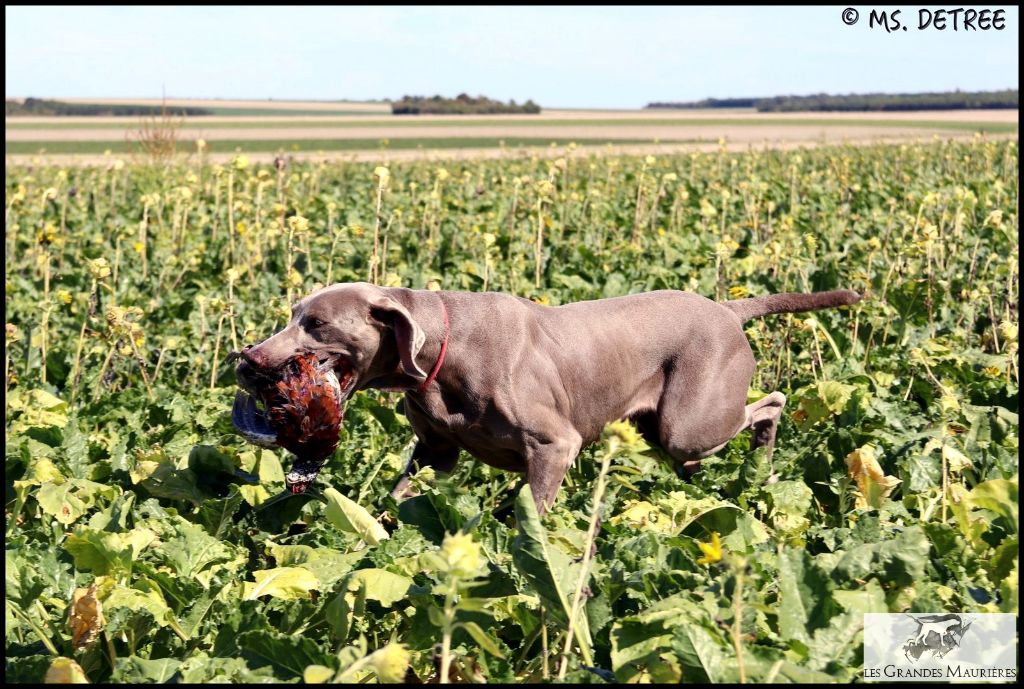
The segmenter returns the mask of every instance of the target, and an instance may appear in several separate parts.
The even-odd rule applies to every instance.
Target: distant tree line
[[[742,98],[708,99],[700,101],[676,103],[648,103],[647,108],[668,108],[677,109],[755,107],[760,112],[831,111],[900,111],[968,109],[1017,109],[1019,105],[1019,92],[1016,88],[998,91],[967,92],[961,91],[907,94],[885,94],[881,93],[840,95],[820,94],[801,96],[779,96],[767,98]]]
[[[649,103],[645,108],[652,109],[697,109],[720,108],[747,108],[754,107],[759,99],[755,98],[729,98],[721,99],[710,98],[698,101],[677,103],[675,102],[657,102]]]
[[[538,114],[542,109],[530,99],[519,105],[513,99],[506,103],[481,96],[474,98],[463,93],[453,98],[447,98],[437,95],[432,97],[416,96],[403,96],[400,100],[392,101],[392,111],[394,115],[417,114]]]
[[[157,116],[162,114],[162,108],[158,106],[79,103],[71,103],[54,100],[33,98],[29,97],[22,102],[11,100],[5,100],[5,116],[31,115],[42,116]],[[173,106],[167,106],[167,113],[176,116],[188,115],[193,116],[212,115],[214,111],[204,108]]]

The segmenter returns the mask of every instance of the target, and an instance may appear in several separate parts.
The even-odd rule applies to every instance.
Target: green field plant
[[[7,681],[178,682],[605,682],[853,681],[862,678],[862,612],[1018,612],[1018,142],[978,138],[921,144],[639,157],[593,156],[586,145],[566,145],[556,157],[400,163],[254,163],[241,153],[228,165],[211,164],[204,155],[162,167],[127,164],[114,154],[95,167],[8,166],[5,192],[6,260],[5,648]],[[616,424],[575,462],[553,508],[540,518],[520,478],[464,456],[450,477],[423,470],[412,478],[419,495],[397,503],[388,493],[411,455],[413,435],[397,393],[360,391],[348,403],[339,446],[310,494],[283,497],[288,454],[248,446],[232,429],[229,412],[236,387],[228,352],[261,340],[285,325],[291,300],[325,283],[370,279],[384,286],[506,292],[549,305],[661,289],[684,289],[718,299],[848,288],[865,295],[856,307],[757,319],[745,327],[758,364],[750,399],[778,390],[788,397],[771,466],[741,435],[686,482],[626,424]]]

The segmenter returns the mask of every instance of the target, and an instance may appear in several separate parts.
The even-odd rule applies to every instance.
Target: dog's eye
[[[321,319],[311,317],[307,319],[306,323],[307,329],[311,330],[315,330],[323,326],[325,323]]]

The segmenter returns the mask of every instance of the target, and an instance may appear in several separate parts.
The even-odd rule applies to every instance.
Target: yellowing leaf
[[[368,660],[381,683],[403,683],[410,660],[410,653],[403,644],[389,643],[369,656]],[[498,657],[502,657],[499,650]],[[471,633],[476,639],[476,634]]]
[[[333,488],[328,488],[323,492],[327,502],[325,513],[329,522],[341,530],[356,534],[370,545],[376,545],[381,541],[389,538],[389,534],[372,515],[361,506],[343,495]]]
[[[943,445],[942,450],[943,459],[946,461],[948,469],[952,473],[959,473],[965,469],[974,467],[971,460],[958,450],[950,445]]]
[[[818,384],[817,389],[819,397],[828,410],[834,414],[839,414],[844,410],[852,394],[856,390],[856,386],[844,384],[836,381],[825,381]]]
[[[85,649],[95,641],[103,627],[104,621],[101,604],[96,595],[98,585],[94,582],[89,588],[78,588],[74,591],[72,603],[69,614],[68,625],[72,633],[72,643],[75,651]]]
[[[640,528],[661,533],[673,533],[678,530],[669,516],[661,511],[654,505],[647,501],[628,501],[624,510],[610,519],[609,523],[613,525],[623,523]]]
[[[299,567],[280,567],[272,569],[252,572],[256,583],[244,582],[243,595],[243,600],[253,600],[261,596],[267,595],[284,600],[293,600],[305,598],[309,598],[309,591],[319,588],[319,582],[316,576],[306,569]]]
[[[81,684],[89,682],[83,670],[74,660],[64,657],[58,657],[53,660],[44,677],[44,683],[49,684]]]
[[[876,458],[874,446],[867,444],[848,454],[845,460],[850,478],[855,479],[859,492],[854,505],[858,508],[870,507],[878,509],[884,500],[901,481],[892,476],[885,475]]]
[[[311,665],[306,667],[303,673],[303,681],[308,684],[320,684],[329,682],[335,676],[335,671],[323,665]]]

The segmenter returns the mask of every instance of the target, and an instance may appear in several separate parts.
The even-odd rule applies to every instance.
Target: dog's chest
[[[524,452],[522,434],[508,414],[503,411],[501,405],[489,400],[485,402],[447,398],[437,394],[429,396],[420,407],[422,420],[429,426],[432,433],[460,447],[487,464],[504,470],[525,471]]]

